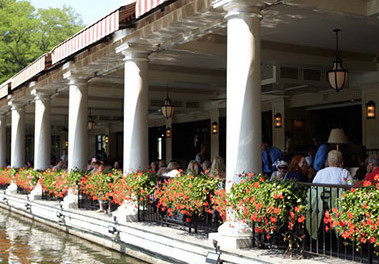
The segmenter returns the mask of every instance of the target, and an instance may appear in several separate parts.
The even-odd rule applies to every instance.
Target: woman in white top
[[[350,185],[353,183],[352,178],[350,172],[343,168],[343,161],[341,151],[333,150],[328,153],[327,159],[329,166],[325,168],[318,171],[312,183],[329,184]]]

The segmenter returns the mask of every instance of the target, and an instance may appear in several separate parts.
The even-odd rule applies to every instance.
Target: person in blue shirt
[[[266,140],[262,140],[262,167],[262,172],[265,174],[271,175],[274,170],[275,172],[275,167],[272,166],[275,161],[279,160],[283,160],[283,155],[280,149],[279,149],[275,147],[270,147],[267,141]]]
[[[330,149],[328,145],[326,143],[322,143],[320,139],[321,138],[315,137],[312,140],[315,145],[318,146],[317,151],[314,158],[313,167],[316,172],[324,168],[325,167],[325,163],[328,153]]]

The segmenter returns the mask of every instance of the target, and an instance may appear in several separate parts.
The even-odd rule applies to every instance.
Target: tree
[[[83,27],[83,23],[80,17],[72,8],[65,6],[61,9],[57,8],[40,9],[36,10],[28,1],[4,0],[0,0],[0,83],[8,79],[43,54],[49,52],[52,48],[77,32]]]

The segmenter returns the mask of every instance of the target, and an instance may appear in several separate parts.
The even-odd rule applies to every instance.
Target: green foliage
[[[256,233],[265,233],[268,240],[275,233],[279,233],[283,234],[282,240],[287,243],[289,251],[292,253],[293,249],[301,247],[301,242],[304,235],[304,229],[306,205],[306,190],[304,186],[300,185],[295,181],[271,181],[265,180],[260,174],[256,178],[253,173],[243,175],[240,182],[233,185],[225,200],[225,193],[220,191],[215,195],[221,196],[221,199],[214,199],[215,207],[219,212],[222,217],[226,214],[225,210],[231,209],[232,214],[239,220],[248,224],[252,224]],[[225,202],[229,203],[225,206]]]
[[[84,172],[78,172],[74,171],[70,172],[66,172],[62,170],[54,170],[48,169],[42,173],[42,175],[39,180],[39,182],[44,190],[51,194],[53,194],[62,198],[67,193],[69,189],[77,189],[79,185],[79,181],[83,178]]]
[[[84,26],[78,14],[69,7],[41,9],[36,10],[29,2],[25,1],[5,0],[0,0],[0,66],[0,84],[6,80],[43,54],[49,51],[55,46],[77,32]]]
[[[220,183],[219,178],[214,178],[207,174],[194,175],[192,174],[181,174],[180,176],[169,179],[160,186],[160,188],[155,191],[155,195],[159,200],[158,206],[164,210],[168,207],[168,214],[171,216],[175,209],[179,211],[184,215],[188,217],[187,220],[188,222],[193,215],[201,216],[205,213],[212,213],[212,205],[210,202],[210,195],[216,191]]]
[[[349,243],[349,241],[355,241],[357,251],[361,248],[362,244],[369,243],[379,246],[379,183],[377,182],[372,183],[368,181],[364,181],[362,186],[357,185],[362,188],[353,188],[344,192],[338,200],[338,208],[336,207],[332,208],[332,211],[325,212],[324,222],[325,222],[327,231],[331,228],[335,230]]]

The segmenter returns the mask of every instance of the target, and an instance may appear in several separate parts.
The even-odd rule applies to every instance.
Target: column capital
[[[124,56],[124,61],[130,61],[128,60],[139,61],[149,61],[148,57],[153,51],[157,49],[157,45],[146,44],[130,43],[126,43],[116,48],[116,53],[122,53],[125,57]]]
[[[8,102],[8,106],[12,109],[10,110],[19,110],[24,109],[22,108],[26,105],[24,103],[18,102],[14,100],[12,100]]]
[[[88,85],[88,79],[93,76],[90,76],[86,74],[81,74],[73,71],[69,71],[63,74],[63,78],[68,80],[69,81],[68,84],[71,85],[75,85],[79,87],[87,87]]]
[[[227,10],[227,14],[224,18],[229,19],[235,17],[246,17],[257,18],[262,19],[262,16],[260,12],[267,2],[275,2],[274,0],[270,1],[256,0],[215,0],[213,3],[213,7],[216,8],[222,7],[226,12]]]
[[[49,91],[36,88],[31,91],[31,94],[34,96],[35,100],[46,100],[50,99],[53,93]]]

